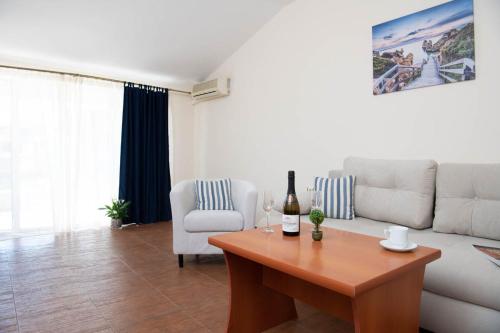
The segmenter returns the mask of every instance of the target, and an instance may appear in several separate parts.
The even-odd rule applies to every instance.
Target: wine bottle
[[[298,200],[295,191],[295,175],[294,171],[288,171],[288,185],[287,196],[284,204],[282,222],[282,227],[283,235],[288,236],[298,236],[300,233],[300,209]]]

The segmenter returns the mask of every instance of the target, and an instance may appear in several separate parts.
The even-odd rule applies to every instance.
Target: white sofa
[[[410,227],[410,239],[418,244],[441,249],[443,257],[427,266],[425,274],[421,306],[421,327],[434,332],[475,332],[500,332],[500,268],[488,260],[472,246],[473,244],[500,247],[500,165],[444,164],[438,166],[435,161],[410,161],[376,160],[350,157],[344,161],[344,170],[330,171],[330,177],[342,174],[354,174],[356,178],[354,207],[356,216],[355,221],[325,219],[324,226],[381,237],[384,229],[393,224],[402,224]]]
[[[473,248],[473,244],[500,247],[500,165],[438,164],[432,160],[414,161],[379,160],[349,157],[345,160],[343,170],[331,170],[328,176],[333,177],[351,174],[355,175],[354,207],[356,218],[352,220],[325,219],[323,226],[384,238],[384,229],[391,225],[400,224],[410,227],[409,238],[417,244],[441,249],[442,257],[426,266],[421,304],[420,327],[438,333],[500,333],[500,268],[485,258],[480,252]],[[279,216],[274,216],[273,223],[279,223]],[[308,219],[305,215],[302,219],[307,223]]]
[[[231,179],[231,194],[233,205],[235,210],[200,210],[196,209],[196,202],[195,185],[194,180],[189,180],[180,182],[171,190],[170,197],[172,210],[173,232],[173,252],[178,255],[179,262],[179,266],[183,268],[183,254],[215,254],[222,253],[221,249],[208,244],[208,237],[218,234],[249,229],[255,227],[255,217],[257,197],[257,192],[254,185],[247,181]]]

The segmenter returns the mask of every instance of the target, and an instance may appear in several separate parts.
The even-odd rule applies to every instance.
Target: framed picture
[[[417,88],[470,80],[474,80],[476,75],[475,62],[473,0],[455,0],[443,4],[386,22],[372,27],[373,88],[373,94],[376,95]]]

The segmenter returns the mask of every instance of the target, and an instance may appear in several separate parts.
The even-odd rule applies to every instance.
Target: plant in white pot
[[[116,228],[121,228],[123,220],[128,217],[128,209],[130,202],[119,199],[112,199],[111,205],[106,205],[100,209],[106,211],[106,216],[111,217],[111,228],[118,229]]]

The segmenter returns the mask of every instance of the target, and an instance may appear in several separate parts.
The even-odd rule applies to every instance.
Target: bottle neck
[[[295,179],[293,177],[289,177],[288,180],[288,189],[287,194],[295,194]]]

